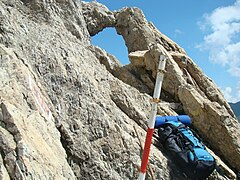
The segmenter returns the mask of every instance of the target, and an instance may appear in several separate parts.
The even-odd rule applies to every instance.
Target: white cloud
[[[209,58],[213,63],[220,64],[227,67],[230,74],[240,78],[240,0],[237,0],[233,5],[225,7],[220,7],[216,9],[211,13],[203,16],[204,20],[198,23],[199,27],[205,32],[208,33],[204,37],[204,42],[196,46],[202,50],[205,50],[209,51]]]
[[[183,32],[181,30],[177,29],[175,29],[174,34],[174,36],[175,38],[183,34]]]
[[[228,102],[232,102],[232,98],[233,99],[231,94],[232,92],[232,91],[231,87],[224,87],[226,88],[222,88],[220,89],[223,94],[225,98]]]
[[[226,87],[220,88],[220,89],[223,94],[225,99],[229,102],[236,103],[238,100],[239,102],[240,96],[240,85],[235,92],[235,88],[234,90],[230,87]]]

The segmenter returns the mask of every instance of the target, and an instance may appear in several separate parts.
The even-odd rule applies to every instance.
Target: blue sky
[[[105,5],[111,10],[118,10],[125,6],[132,7],[139,7],[143,12],[147,20],[152,22],[159,30],[184,48],[187,53],[193,60],[203,71],[208,76],[214,81],[221,90],[228,101],[233,102],[240,101],[240,0],[203,0],[199,1],[189,0],[182,0],[184,1],[174,0],[163,1],[157,0],[116,0],[112,1],[106,0],[99,0],[97,1]],[[129,64],[127,50],[122,37],[118,35],[113,28],[108,28],[92,37],[92,43],[101,47],[118,58],[123,64]]]

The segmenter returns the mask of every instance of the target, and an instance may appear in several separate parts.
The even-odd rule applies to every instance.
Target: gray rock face
[[[46,103],[47,101],[33,78],[34,74],[15,54],[11,48],[7,48],[1,45],[1,88],[0,92],[1,96],[0,100],[1,117],[1,152],[3,164],[7,171],[2,176],[7,178],[8,176],[12,179],[40,179],[38,178],[74,179],[75,177],[73,172],[66,160],[67,155],[60,141],[60,134],[56,128],[49,109]]]
[[[239,147],[238,125],[217,88],[209,81],[211,92],[205,89],[208,85],[201,86],[200,81],[193,77],[191,70],[187,70],[192,81],[186,81],[186,72],[180,69],[175,56],[167,51],[172,51],[185,54],[181,48],[162,34],[152,25],[147,22],[140,10],[127,8],[113,13],[98,3],[83,3],[83,7],[78,0],[57,0],[53,1],[39,0],[2,0],[0,4],[0,120],[0,179],[137,179],[141,152],[136,134],[133,127],[136,126],[141,139],[145,139],[145,129],[150,110],[150,96],[146,93],[151,93],[155,79],[157,61],[160,54],[166,51],[170,58],[167,67],[166,80],[163,84],[166,102],[160,103],[158,111],[159,115],[176,115],[175,108],[180,102],[184,110],[192,116],[196,127],[202,135],[221,156],[225,158],[231,167],[238,169]],[[108,26],[114,26],[125,39],[129,52],[140,50],[147,50],[147,56],[136,58],[128,67],[123,67],[113,56],[98,48],[90,45],[90,37]],[[162,148],[154,145],[151,150],[150,163],[157,179],[185,179],[184,175],[179,171],[172,161],[162,152]],[[220,132],[224,134],[221,143],[215,143],[214,137]],[[216,128],[212,137],[208,135],[209,127]],[[196,94],[200,100],[192,107],[188,103],[197,101]],[[215,172],[214,177],[225,178],[221,174]],[[131,28],[135,29],[135,35],[130,32]],[[207,116],[209,123],[203,122]],[[232,157],[226,158],[230,152]],[[198,105],[204,102],[204,107]],[[199,75],[205,76],[198,70]],[[226,146],[231,148],[222,150]],[[157,144],[156,138],[153,144]],[[192,68],[196,68],[193,63]],[[138,83],[133,83],[135,79]]]
[[[76,19],[82,20],[82,16],[71,19],[69,15],[63,16],[63,5],[59,2],[50,4],[54,9],[48,9],[48,17],[32,13],[34,5],[17,1],[9,6],[9,1],[1,1],[1,57],[0,75],[1,130],[1,153],[3,161],[0,161],[2,169],[1,176],[19,179],[27,178],[32,179],[44,178],[49,179],[130,179],[137,178],[140,161],[140,148],[132,125],[145,127],[146,120],[150,109],[150,97],[146,94],[141,94],[135,89],[114,77],[99,60],[97,55],[89,49],[89,38],[85,22],[80,22],[84,25],[79,32],[86,38],[78,38],[65,24],[73,24]],[[153,146],[151,161],[155,164],[153,169],[158,170],[160,164],[161,168],[155,176],[167,179],[171,176],[182,177],[180,173],[171,174],[168,165],[168,160],[157,148]],[[158,107],[162,114],[175,113],[168,106]],[[140,136],[144,141],[145,132],[142,128],[138,128]],[[80,7],[78,2],[76,5]],[[57,9],[62,11],[55,11]]]

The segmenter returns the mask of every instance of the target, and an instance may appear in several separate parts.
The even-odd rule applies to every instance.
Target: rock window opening
[[[115,28],[106,28],[101,32],[100,32],[91,38],[91,43],[96,46],[98,46],[103,49],[107,52],[113,55],[120,61],[122,65],[126,65],[130,63],[129,61],[127,48],[125,45],[125,44],[124,40],[122,36],[117,34]]]

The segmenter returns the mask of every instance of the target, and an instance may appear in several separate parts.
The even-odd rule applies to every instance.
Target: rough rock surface
[[[194,126],[217,153],[229,163],[229,165],[239,171],[240,167],[240,131],[239,133],[240,126],[233,112],[221,93],[214,83],[206,76],[203,73],[197,65],[193,62],[191,58],[187,56],[184,50],[175,43],[170,40],[155,28],[153,24],[147,22],[141,10],[134,8],[125,8],[114,13],[116,23],[115,27],[118,33],[123,36],[130,55],[129,55],[131,63],[128,67],[128,73],[133,74],[134,69],[143,69],[134,77],[151,89],[153,87],[150,82],[150,80],[155,78],[157,66],[160,54],[164,54],[168,56],[165,78],[163,84],[163,90],[169,94],[171,98],[178,102],[182,103],[184,111],[192,117]],[[134,81],[131,80],[135,78],[121,77],[125,75],[120,75],[119,78],[125,82],[137,88]],[[149,78],[141,78],[144,76]]]
[[[0,45],[1,57],[1,88],[0,92],[1,96],[0,100],[1,106],[1,135],[1,152],[3,163],[7,170],[9,176],[13,179],[23,179],[28,178],[33,179],[46,178],[50,177],[58,179],[69,178],[74,178],[74,174],[66,160],[67,155],[60,141],[60,134],[56,128],[51,115],[48,111],[45,98],[37,87],[32,75],[34,75],[22,61],[16,57],[14,52],[11,48],[7,48]],[[41,104],[41,108],[39,112],[33,98],[36,98],[36,102]]]
[[[104,28],[109,27],[114,27],[115,25],[115,20],[114,13],[108,10],[108,8],[102,4],[99,3],[95,1],[88,3],[82,2],[82,4],[83,14],[87,23],[87,28],[91,36],[96,34],[104,29]]]
[[[195,127],[215,151],[222,156],[229,166],[239,170],[239,135],[237,130],[239,126],[231,114],[231,110],[215,85],[203,75],[201,71],[196,71],[197,66],[189,59],[190,66],[193,70],[188,69],[192,81],[196,83],[196,87],[186,80],[184,72],[180,69],[176,59],[169,51],[185,54],[183,49],[163,35],[151,24],[147,22],[140,10],[128,8],[113,12],[98,3],[83,3],[83,9],[80,1],[74,0],[1,0],[0,5],[0,142],[0,179],[137,179],[141,153],[138,140],[133,127],[136,126],[141,139],[144,141],[146,124],[150,109],[150,95],[153,87],[158,56],[165,51],[171,57],[167,66],[166,80],[164,84],[164,99],[169,102],[160,103],[158,113],[162,115],[175,115],[178,104],[193,117]],[[147,50],[150,58],[139,64],[133,61],[127,68],[122,66],[113,56],[98,48],[90,45],[90,37],[108,26],[114,26],[124,38],[130,52]],[[150,160],[156,179],[185,179],[183,175],[174,164],[173,160],[166,155],[161,147],[157,146],[157,141],[153,140],[156,146],[152,146]],[[215,137],[209,137],[209,129],[217,127],[214,136],[219,135],[220,131],[225,136],[221,143],[216,143]],[[224,174],[216,171],[212,176],[224,180]],[[145,88],[135,87],[133,79],[137,80]],[[125,80],[119,76],[125,76],[121,72],[126,72]],[[194,77],[194,70],[198,73],[198,77]],[[233,158],[226,157],[230,152]],[[209,123],[204,122],[208,116]],[[231,148],[222,150],[226,146]],[[130,29],[134,29],[135,35]]]

